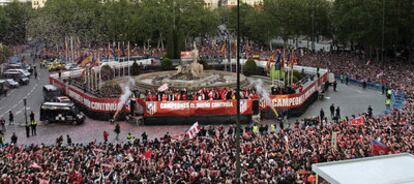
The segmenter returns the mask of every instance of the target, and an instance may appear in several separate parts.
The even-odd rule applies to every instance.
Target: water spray
[[[119,113],[122,109],[130,96],[131,96],[132,92],[130,89],[131,87],[135,85],[135,80],[130,77],[126,83],[122,86],[122,94],[119,99],[119,101],[117,105],[117,110],[113,117],[113,120],[116,121],[116,119]]]
[[[259,94],[260,98],[261,99],[265,101],[269,106],[272,110],[276,116],[277,117],[279,117],[279,115],[277,111],[273,106],[272,104],[272,100],[270,99],[270,95],[264,86],[263,81],[260,79],[256,80],[252,80],[251,83],[252,84],[253,84],[255,88],[257,93]]]

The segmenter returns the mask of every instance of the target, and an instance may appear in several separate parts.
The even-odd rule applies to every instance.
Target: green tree
[[[161,63],[161,69],[164,70],[170,70],[174,67],[173,66],[171,59],[167,58],[162,58]]]
[[[244,70],[243,71],[244,75],[248,76],[257,74],[258,69],[256,63],[253,59],[248,59],[245,64]]]
[[[29,19],[31,8],[31,3],[22,3],[14,1],[5,6],[0,8],[0,35],[1,33],[0,41],[7,44],[11,44],[22,43],[26,42],[26,35],[27,23]]]
[[[101,77],[102,81],[106,81],[111,80],[114,78],[114,70],[108,65],[104,65],[103,67],[102,65],[101,72]]]
[[[130,69],[131,71],[131,75],[135,76],[139,75],[140,71],[140,70],[139,66],[136,61],[132,64],[132,65]]]
[[[2,63],[8,60],[6,59],[9,58],[11,55],[9,48],[5,45],[0,44],[0,63]]]

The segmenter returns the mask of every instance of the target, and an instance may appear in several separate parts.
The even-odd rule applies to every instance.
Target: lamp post
[[[236,127],[236,183],[240,182],[241,169],[240,152],[240,128],[241,130],[240,123],[240,43],[240,4],[239,0],[237,0],[237,55],[236,53],[237,61],[236,63],[237,67],[237,87],[236,91],[237,105]]]
[[[27,99],[25,98],[24,97],[23,101],[25,112],[25,124],[27,125],[28,124],[27,117]]]

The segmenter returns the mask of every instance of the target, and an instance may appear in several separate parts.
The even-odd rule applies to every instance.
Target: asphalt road
[[[25,110],[24,106],[23,99],[27,99],[27,114],[30,114],[30,111],[34,111],[37,119],[38,113],[40,106],[43,101],[42,89],[43,85],[48,84],[48,71],[45,69],[40,69],[37,66],[38,70],[38,79],[35,79],[34,76],[31,76],[29,85],[19,86],[18,88],[14,89],[8,91],[7,97],[2,97],[0,100],[0,117],[4,117],[8,125],[9,116],[7,112],[12,111],[15,116],[15,124],[25,124],[25,118],[24,114]]]

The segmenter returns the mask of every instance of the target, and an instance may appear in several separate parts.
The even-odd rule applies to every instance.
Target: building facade
[[[225,7],[230,7],[237,6],[237,0],[204,0],[206,7],[210,8]],[[263,0],[240,0],[241,3],[245,3],[251,6],[260,6],[263,4]]]
[[[45,4],[47,0],[32,0],[32,8],[35,9],[44,7]]]

